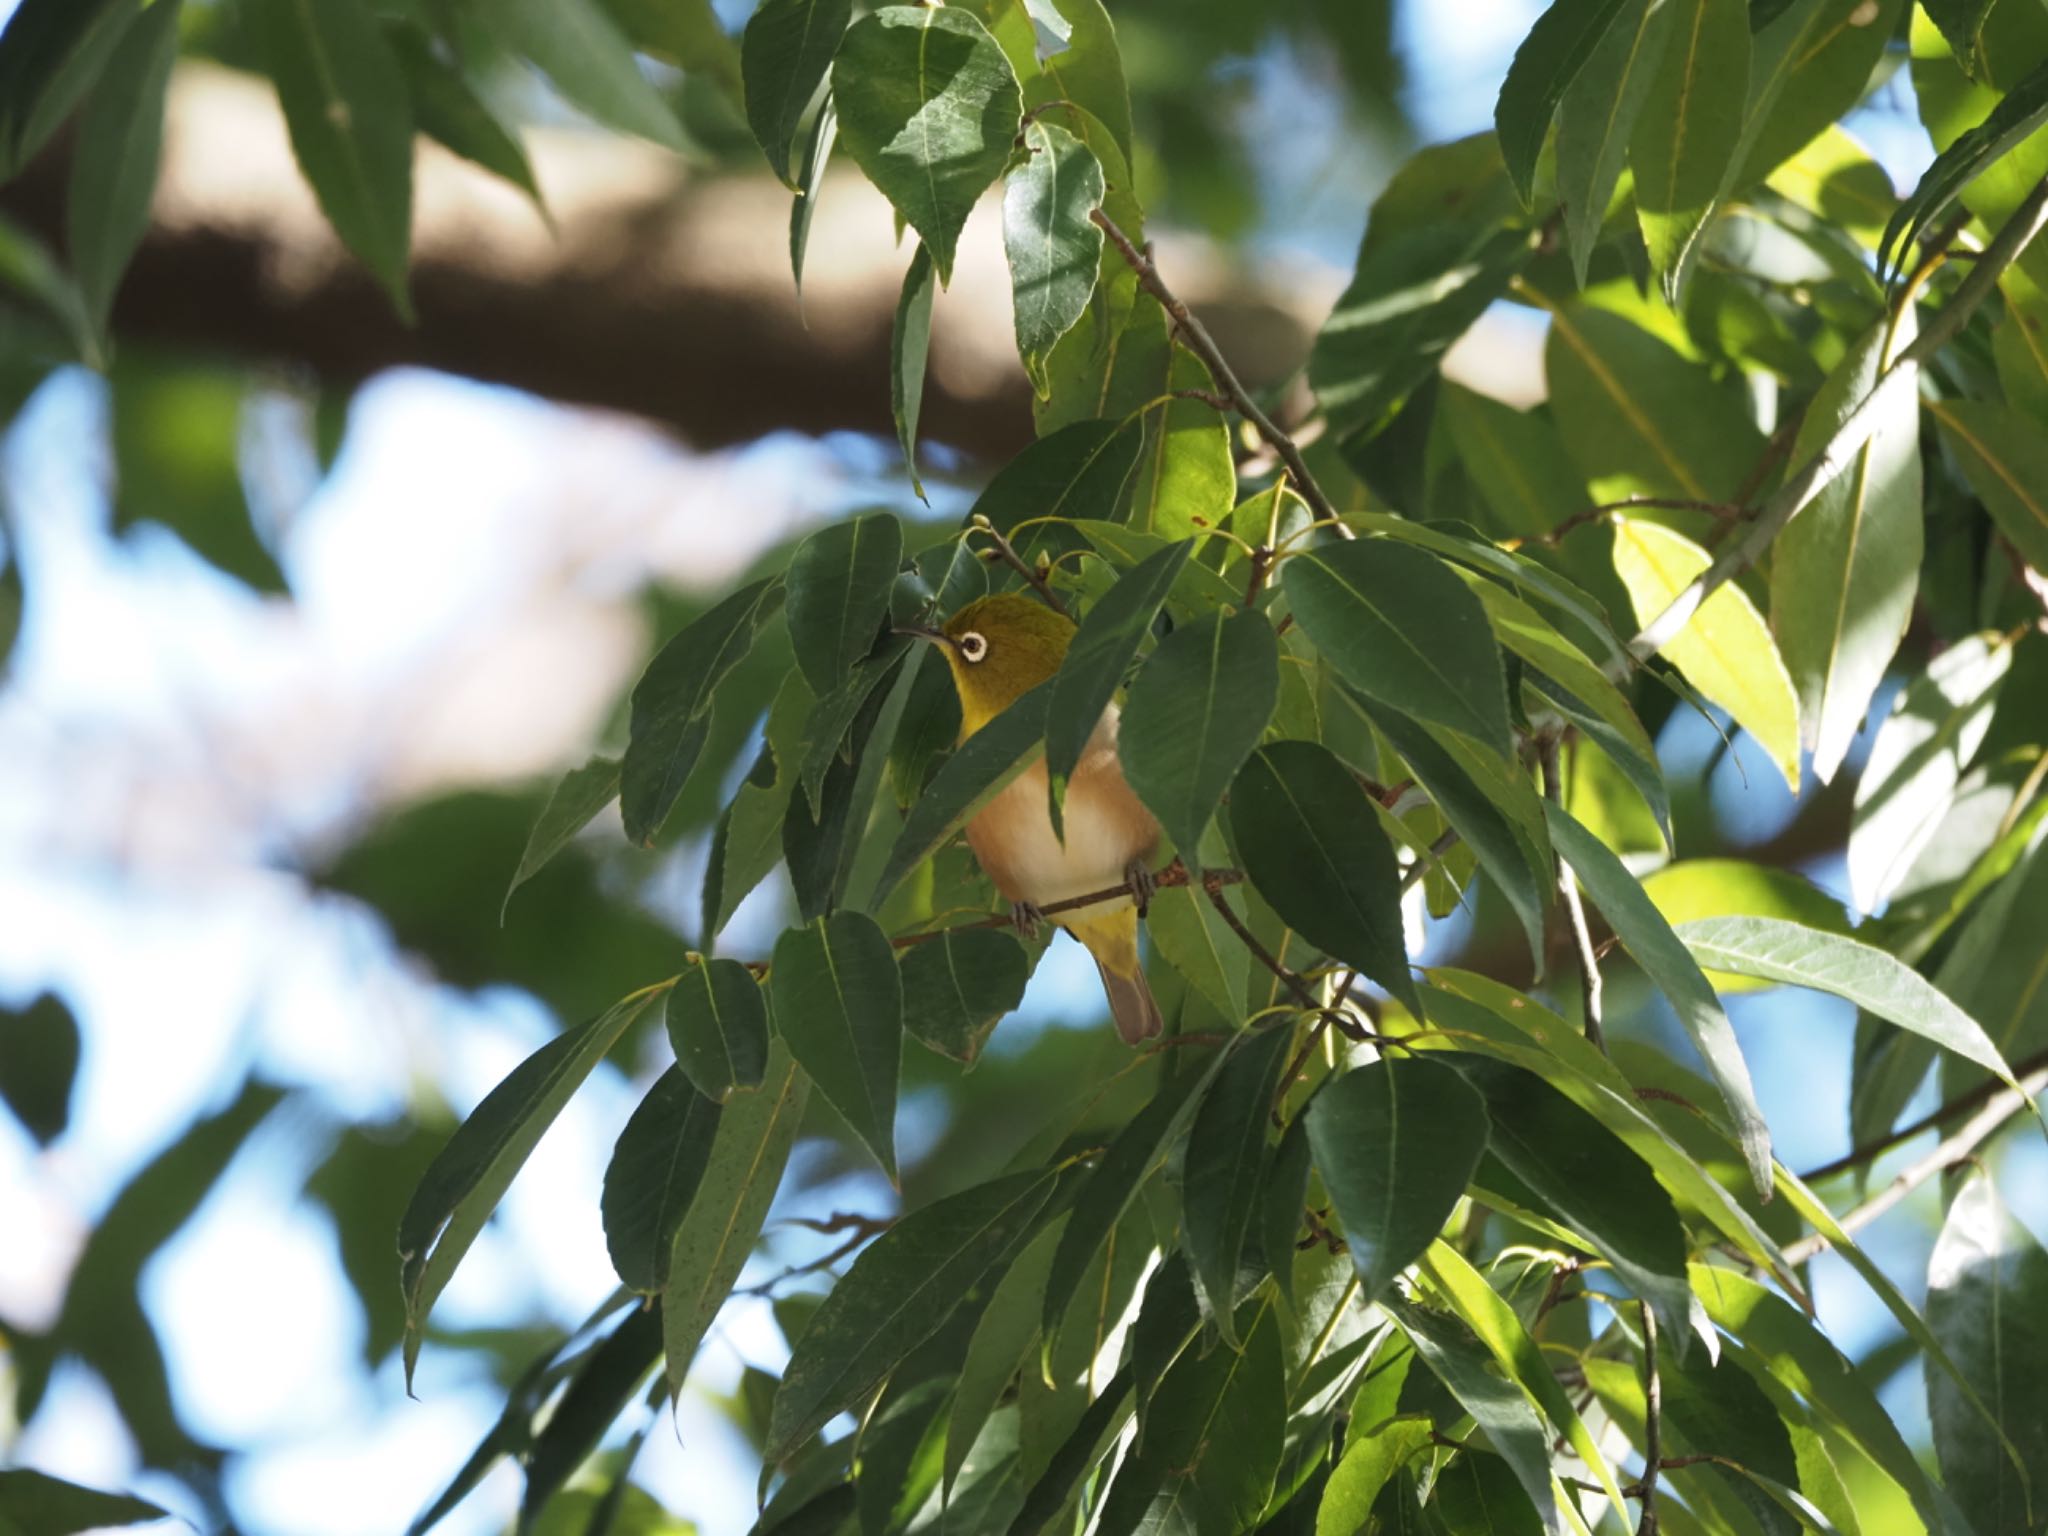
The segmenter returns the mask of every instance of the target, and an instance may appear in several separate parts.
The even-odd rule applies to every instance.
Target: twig
[[[1316,518],[1337,520],[1340,516],[1310,471],[1295,440],[1277,426],[1249,394],[1204,326],[1165,284],[1153,262],[1107,214],[1099,209],[1090,214],[1137,276],[1140,285],[1159,302],[1187,342],[1204,363],[1225,397],[1282,459]],[[1343,538],[1356,538],[1356,533],[1338,520],[1333,524]]]
[[[2007,1087],[1991,1095],[1972,1118],[1923,1158],[1898,1174],[1884,1189],[1838,1218],[1840,1229],[1851,1235],[1890,1210],[1928,1179],[1969,1159],[1977,1147],[2006,1121],[2025,1107],[2048,1083],[2048,1065],[2019,1080],[2018,1091]],[[1815,1232],[1785,1247],[1782,1254],[1788,1266],[1803,1264],[1831,1246],[1825,1234]]]
[[[1502,547],[1513,550],[1531,544],[1555,548],[1570,533],[1585,525],[1602,520],[1616,512],[1637,509],[1692,511],[1708,514],[1723,522],[1733,523],[1745,513],[1743,501],[1723,502],[1641,495],[1632,496],[1591,506],[1569,517],[1544,533],[1502,541]]]
[[[1585,1038],[1605,1054],[1603,1022],[1603,981],[1587,918],[1573,871],[1561,857],[1554,862],[1557,882],[1573,940],[1582,986]],[[1544,797],[1561,808],[1561,778],[1558,759],[1559,739],[1546,733],[1538,742]]]
[[[1460,836],[1454,828],[1446,828],[1410,866],[1404,873],[1400,888],[1403,894],[1412,889],[1441,858],[1444,853],[1457,844]]]
[[[1208,405],[1226,415],[1234,413],[1235,409],[1233,402],[1219,392],[1198,388],[1177,388],[1168,392],[1174,398],[1187,399]]]
[[[1657,1355],[1657,1323],[1650,1305],[1645,1301],[1640,1304],[1645,1360],[1645,1470],[1640,1485],[1641,1514],[1636,1536],[1656,1536],[1659,1526],[1655,1503],[1658,1475],[1661,1470],[1661,1385]]]
[[[1874,1161],[1883,1154],[1981,1104],[1999,1091],[2002,1085],[1995,1079],[1987,1077],[1984,1081],[1905,1126],[1855,1147],[1840,1157],[1801,1174],[1802,1181],[1811,1184]],[[2048,1067],[2048,1049],[2026,1057],[2014,1066],[2015,1076],[2024,1082],[2028,1074]]]
[[[938,939],[952,932],[1012,926],[1013,919],[1005,914],[998,914],[926,931],[898,936],[891,941],[894,947],[905,948]],[[1039,909],[1040,915],[1049,918],[1130,895],[1129,885],[1119,884],[1093,892],[1051,903]],[[1213,868],[1202,871],[1200,882],[1212,895],[1225,887],[1242,882],[1245,877],[1241,870],[1227,868]],[[1154,875],[1154,889],[1177,888],[1191,884],[1191,878],[1184,864],[1177,859]]]
[[[1916,389],[1919,369],[1959,333],[2002,275],[2048,221],[2048,177],[2038,182],[1971,269],[1952,297],[1914,341],[1903,349],[1820,450],[1791,473],[1741,535],[1632,639],[1628,650],[1640,660],[1655,654],[1680,633],[1711,594],[1754,564],[1782,529],[1840,474],[1874,433],[1883,414],[1895,399]]]
[[[1072,618],[1070,611],[1042,574],[1022,558],[1004,534],[994,526],[985,515],[977,514],[973,521],[973,528],[993,540],[997,556],[1024,578],[1048,605],[1063,616]]]
[[[1314,994],[1300,975],[1284,965],[1244,923],[1233,910],[1219,888],[1211,887],[1208,892],[1211,902],[1254,957],[1279,978],[1305,1007],[1322,1013],[1326,1006]]]
[[[1251,554],[1245,601],[1245,608],[1252,608],[1264,588],[1273,563],[1275,552],[1271,545],[1263,543],[1254,547]]]

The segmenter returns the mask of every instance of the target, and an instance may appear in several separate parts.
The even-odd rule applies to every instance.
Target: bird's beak
[[[950,637],[940,630],[922,626],[895,626],[891,628],[893,634],[919,639],[942,646],[951,646],[953,642]]]

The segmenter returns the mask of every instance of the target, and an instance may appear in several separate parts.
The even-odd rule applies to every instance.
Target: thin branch
[[[1409,867],[1404,873],[1400,888],[1403,894],[1412,889],[1441,858],[1444,853],[1457,844],[1460,836],[1455,829],[1447,828],[1431,844]]]
[[[1983,1082],[1903,1127],[1855,1147],[1840,1157],[1802,1174],[1802,1181],[1811,1184],[1872,1162],[1884,1154],[1927,1131],[1945,1124],[1983,1103],[1999,1091],[2002,1085],[1995,1079],[1987,1077]],[[2014,1066],[2015,1076],[2024,1082],[2029,1073],[2048,1067],[2048,1049],[2024,1058]]]
[[[1205,327],[1166,285],[1153,262],[1107,214],[1098,209],[1090,214],[1137,276],[1140,285],[1159,302],[1187,342],[1206,365],[1222,393],[1281,458],[1316,519],[1338,519],[1339,514],[1310,471],[1295,440],[1278,427],[1250,395]],[[1334,525],[1345,539],[1357,536],[1339,520]]]
[[[1276,976],[1306,1008],[1322,1012],[1326,1006],[1314,994],[1302,977],[1279,960],[1236,914],[1219,888],[1211,887],[1208,891],[1211,902],[1251,954]]]
[[[1744,532],[1632,639],[1629,649],[1639,660],[1655,654],[1679,634],[1710,595],[1752,565],[1788,523],[1840,475],[1875,432],[1884,413],[1899,397],[1917,389],[1919,370],[1959,333],[2002,276],[2048,220],[2048,177],[2039,181],[1975,264],[1953,295],[1912,344],[1903,349],[1819,452],[1800,465],[1770,497]]]
[[[1646,1301],[1640,1304],[1641,1325],[1644,1337],[1645,1371],[1645,1470],[1640,1486],[1641,1513],[1636,1536],[1655,1536],[1659,1529],[1656,1502],[1658,1476],[1663,1467],[1661,1460],[1661,1385],[1657,1355],[1657,1326],[1654,1312]]]
[[[2015,1114],[2028,1107],[2034,1096],[2048,1086],[2048,1065],[2020,1079],[2018,1091],[2007,1087],[1989,1096],[1975,1115],[1920,1160],[1901,1172],[1884,1189],[1838,1218],[1843,1232],[1852,1234],[1892,1209],[1928,1179],[1969,1159],[1979,1145]],[[1803,1264],[1831,1246],[1823,1233],[1814,1233],[1784,1248],[1783,1255],[1789,1267]]]
[[[1502,541],[1502,548],[1517,549],[1532,544],[1555,548],[1570,533],[1585,525],[1603,520],[1616,512],[1637,509],[1692,511],[1707,514],[1725,523],[1733,523],[1744,515],[1745,507],[1742,501],[1723,502],[1641,495],[1632,495],[1621,499],[1594,505],[1572,515],[1546,532]]]
[[[1585,1038],[1605,1054],[1603,1022],[1603,982],[1598,958],[1574,873],[1560,856],[1555,862],[1556,879],[1572,936],[1582,987]],[[1552,803],[1562,806],[1558,737],[1545,734],[1538,743],[1544,796]]]
[[[951,932],[1012,926],[1013,920],[1008,914],[998,914],[912,934],[898,936],[891,941],[894,947],[905,948],[941,938]],[[1130,886],[1118,884],[1100,890],[1048,904],[1038,910],[1046,918],[1130,896]],[[1213,868],[1202,871],[1200,882],[1212,895],[1225,887],[1242,882],[1245,877],[1241,870],[1227,868]],[[1192,883],[1184,864],[1177,859],[1154,875],[1154,889],[1178,888]]]
[[[1044,575],[1022,558],[1004,534],[994,526],[985,515],[977,514],[973,521],[973,528],[993,540],[995,554],[1028,582],[1048,605],[1062,615],[1071,619],[1072,615],[1061,598],[1052,588]]]
[[[1174,398],[1187,399],[1208,405],[1227,416],[1235,412],[1235,407],[1232,401],[1222,394],[1215,391],[1191,387],[1174,389],[1168,392]]]

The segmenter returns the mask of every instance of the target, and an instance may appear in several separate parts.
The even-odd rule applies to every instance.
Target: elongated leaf
[[[1312,549],[1288,559],[1283,566],[1282,586],[1298,623],[1345,679],[1357,690],[1410,716],[1461,731],[1508,757],[1513,749],[1500,651],[1479,598],[1436,557],[1390,540],[1370,539]]]
[[[663,1343],[670,1396],[679,1395],[697,1348],[725,1302],[759,1236],[796,1137],[808,1097],[809,1081],[780,1040],[773,1041],[761,1090],[737,1097],[722,1114],[708,1162],[681,1225],[676,1229],[662,1304]]]
[[[1381,984],[1419,1015],[1421,1005],[1409,972],[1400,906],[1400,878],[1392,847],[1361,784],[1326,747],[1310,741],[1282,741],[1258,748],[1232,782],[1229,817],[1234,839],[1252,883],[1284,921],[1313,945]]]
[[[80,114],[66,205],[68,243],[74,271],[96,325],[103,330],[119,280],[147,228],[161,151],[164,104],[171,70],[178,49],[180,0],[157,0],[126,31]]]
[[[1390,1308],[1395,1321],[1423,1362],[1486,1434],[1487,1440],[1507,1462],[1547,1530],[1562,1529],[1549,1471],[1549,1437],[1537,1410],[1521,1387],[1497,1374],[1485,1349],[1449,1317],[1406,1304]]]
[[[27,165],[98,78],[142,8],[142,0],[21,0],[0,32],[0,185]]]
[[[1505,77],[1495,109],[1495,121],[1508,173],[1525,206],[1530,204],[1536,165],[1558,104],[1623,10],[1624,0],[1554,0],[1519,46]]]
[[[1956,60],[1965,73],[1977,77],[1983,66],[1984,27],[1995,0],[1922,0],[1922,8],[1941,30],[1948,42]]]
[[[893,636],[874,653],[856,661],[852,669],[836,688],[819,698],[804,727],[804,749],[798,777],[809,805],[815,810],[823,808],[825,781],[836,765],[844,765],[865,748],[865,733],[859,733],[859,741],[849,740],[864,721],[872,724],[876,693],[892,683],[913,642]]]
[[[1666,0],[1663,55],[1649,91],[1658,108],[1638,116],[1629,149],[1638,214],[1653,269],[1661,278],[1667,297],[1676,304],[1696,245],[1727,179],[1745,121],[1746,93],[1731,84],[1749,78],[1751,39],[1745,0]]]
[[[803,193],[791,173],[791,148],[806,112],[823,85],[851,18],[851,0],[766,0],[749,20],[742,36],[740,59],[748,124],[779,180]]]
[[[1013,936],[997,929],[959,930],[904,950],[900,964],[906,1032],[947,1056],[972,1066],[996,1023],[1021,1004],[1031,972],[1031,956]]]
[[[1083,616],[1055,679],[1046,717],[1046,766],[1056,802],[1096,728],[1136,657],[1193,549],[1193,540],[1181,540],[1153,552],[1126,572]]]
[[[1605,675],[1600,666],[1531,605],[1494,582],[1472,576],[1466,581],[1481,602],[1501,647],[1543,675],[1531,685],[1563,711],[1595,717],[1602,747],[1641,766],[1647,777],[1644,799],[1656,810],[1667,800],[1656,766],[1655,747],[1621,689]],[[1668,825],[1668,809],[1661,812],[1659,820]]]
[[[936,291],[935,272],[928,248],[920,243],[907,270],[895,314],[891,343],[891,405],[898,439],[914,491],[922,498],[925,494],[917,468],[916,443],[929,352],[933,305]]]
[[[138,1498],[82,1486],[27,1468],[0,1469],[0,1528],[24,1536],[66,1536],[72,1532],[136,1525],[170,1519],[167,1511]]]
[[[1263,1179],[1267,1157],[1266,1136],[1279,1077],[1291,1047],[1291,1031],[1274,1029],[1240,1039],[1195,1113],[1183,1161],[1182,1194],[1185,1242],[1193,1278],[1227,1346],[1238,1346],[1233,1322],[1240,1264]]]
[[[1760,1198],[1768,1199],[1772,1186],[1770,1137],[1731,1023],[1691,953],[1619,858],[1560,807],[1547,803],[1545,808],[1553,841],[1622,942],[1673,1007],[1715,1079],[1735,1127],[1752,1180]]]
[[[872,1153],[893,1182],[897,1176],[894,1131],[903,1026],[901,985],[892,948],[878,926],[865,914],[845,912],[785,931],[776,943],[769,988],[777,1030],[799,1065]]]
[[[1250,958],[1248,952],[1199,884],[1160,889],[1153,897],[1144,923],[1156,953],[1226,1018],[1236,1025],[1245,1021]],[[1220,851],[1220,837],[1212,831],[1211,840]]]
[[[675,152],[685,152],[691,147],[672,108],[639,68],[631,42],[596,0],[498,0],[491,14],[504,40],[539,67],[566,99],[612,129],[640,136]]]
[[[1795,793],[1800,782],[1798,699],[1788,672],[1761,614],[1740,586],[1730,583],[1717,590],[1662,652],[1710,702],[1726,710],[1755,739]],[[1638,621],[1647,625],[1709,564],[1710,556],[1700,546],[1663,526],[1628,518],[1615,519],[1615,566],[1628,590]]]
[[[1020,698],[993,721],[966,739],[947,761],[911,809],[870,899],[877,906],[912,869],[929,857],[994,796],[1036,760],[1041,750],[1052,687],[1043,683]]]
[[[2004,93],[1981,122],[1949,143],[1923,174],[1913,194],[1902,203],[1888,222],[1879,247],[1880,270],[1903,268],[1905,254],[1923,231],[1940,219],[1964,188],[2048,121],[2048,63],[2042,63]]]
[[[654,1000],[660,989],[648,989],[620,1002],[604,1014],[555,1038],[520,1064],[484,1098],[432,1162],[414,1192],[399,1226],[398,1245],[407,1316],[405,1363],[408,1381],[419,1351],[423,1327],[432,1306],[539,1139],[594,1067]]]
[[[1011,533],[1023,522],[1040,518],[1114,521],[1126,484],[1136,463],[1143,434],[1119,421],[1089,419],[1073,422],[1045,435],[1019,453],[993,476],[972,509],[975,515],[986,517],[999,532]],[[1040,525],[1017,535],[1020,549],[1028,549],[1047,536]]]
[[[1163,365],[1163,372],[1152,373],[1141,366],[1120,370],[1112,384],[1135,383],[1151,403],[1143,412],[1144,445],[1131,487],[1127,520],[1134,530],[1172,539],[1224,523],[1237,500],[1237,479],[1232,444],[1224,418],[1204,396],[1217,394],[1217,384],[1205,363],[1176,339],[1152,357]],[[1163,330],[1166,321],[1155,300],[1142,295],[1134,329],[1156,314]],[[1147,356],[1141,346],[1128,355]]]
[[[1024,1234],[1052,1188],[1051,1174],[1031,1171],[981,1185],[907,1215],[868,1247],[834,1288],[796,1344],[775,1399],[764,1455],[769,1463],[779,1462],[839,1413],[860,1403],[903,1357],[937,1331],[958,1304]]]
[[[1932,407],[1943,437],[1962,466],[1971,487],[2002,532],[2036,570],[2048,570],[2048,479],[2048,446],[2043,443],[2040,430],[2011,407],[1984,400],[1948,400]]]
[[[761,990],[748,968],[738,961],[692,954],[666,1000],[665,1025],[680,1069],[699,1094],[716,1103],[726,1103],[736,1089],[756,1089],[763,1083],[769,1052],[768,1016]]]
[[[1018,82],[1001,49],[972,15],[957,7],[886,6],[853,24],[841,44],[832,74],[841,141],[868,177],[930,248],[942,286],[949,281],[960,231],[980,194],[1005,169],[1023,110]]]
[[[1627,160],[1631,136],[1646,104],[1662,60],[1671,8],[1654,0],[1627,0],[1558,103],[1557,123],[1557,180],[1567,242],[1577,283],[1584,288],[1590,259]]]
[[[837,688],[869,653],[888,611],[889,598],[902,558],[902,528],[894,515],[883,511],[832,524],[805,538],[794,552],[786,575],[789,629],[796,658],[814,692],[823,697]]]
[[[500,908],[501,925],[513,894],[551,860],[619,794],[621,765],[618,759],[598,756],[568,773],[555,787],[534,825]]]
[[[632,1313],[581,1362],[524,1459],[526,1480],[517,1530],[523,1534],[535,1530],[543,1510],[596,1449],[601,1439],[637,1394],[661,1352],[661,1318],[653,1307],[640,1307]]]
[[[665,1289],[675,1231],[680,1226],[707,1165],[720,1118],[720,1105],[698,1092],[678,1069],[671,1067],[656,1080],[621,1133],[605,1175],[602,1204],[607,1245],[620,1278],[632,1290],[655,1295]]]
[[[1315,1163],[1338,1214],[1366,1304],[1381,1299],[1396,1277],[1427,1250],[1462,1195],[1488,1143],[1486,1102],[1457,1073],[1424,1058],[1382,1060],[1344,1074],[1322,1088],[1305,1113]]]
[[[1314,1536],[1353,1536],[1369,1527],[1374,1505],[1400,1468],[1431,1444],[1433,1425],[1425,1415],[1395,1418],[1350,1443],[1330,1476],[1317,1507]]]
[[[1044,1288],[1064,1219],[1056,1216],[1018,1255],[997,1284],[966,1348],[948,1412],[942,1486],[949,1494],[973,1444],[1022,1365],[1038,1330]]]
[[[405,74],[420,130],[454,153],[521,189],[541,208],[541,193],[521,140],[501,122],[457,67],[443,61],[424,32],[412,26],[387,27],[386,34]]]
[[[1847,932],[1848,925],[1843,905],[1806,878],[1786,870],[1735,859],[1694,859],[1677,861],[1647,875],[1642,882],[1644,892],[1673,927],[1700,919],[1730,916],[1757,916],[1786,920],[1829,933]],[[1772,983],[1705,966],[1709,982],[1720,995],[1759,990]]]
[[[1104,233],[1089,217],[1102,203],[1105,190],[1103,167],[1086,145],[1062,128],[1042,118],[1027,124],[1021,140],[1027,157],[1006,179],[1004,203],[1004,242],[1011,275],[1017,346],[1026,371],[1041,398],[1050,397],[1050,383],[1045,363],[1053,347],[1079,320],[1093,293],[1101,258]]]
[[[1107,1382],[1028,1491],[1009,1529],[1012,1536],[1038,1536],[1052,1527],[1063,1511],[1068,1511],[1084,1484],[1119,1439],[1133,1411],[1132,1368],[1126,1364]]]
[[[828,92],[820,105],[807,138],[795,197],[792,202],[789,232],[789,248],[793,280],[801,304],[803,274],[811,227],[823,185],[824,175],[837,139],[838,121],[836,105]]]
[[[797,766],[813,698],[799,671],[789,670],[771,705],[760,752],[715,827],[704,878],[701,941],[709,945],[739,902],[754,889],[781,858],[784,817],[797,780]]]
[[[338,235],[382,283],[402,317],[411,317],[407,280],[412,202],[412,109],[403,72],[378,27],[359,0],[296,0],[260,7],[253,16],[281,102],[296,158]]]
[[[628,743],[621,766],[621,809],[627,836],[638,844],[649,845],[681,793],[708,737],[710,708],[718,686],[748,654],[762,625],[775,615],[783,600],[782,582],[771,577],[742,588],[671,638],[654,658],[633,690]]]
[[[1305,1113],[1296,1115],[1288,1125],[1270,1159],[1257,1227],[1261,1251],[1283,1301],[1290,1310],[1295,1307],[1294,1263],[1297,1239],[1301,1231],[1310,1175],[1313,1168],[1313,1146],[1309,1139]]]
[[[1909,622],[1918,586],[1923,538],[1917,396],[1908,390],[1855,458],[1777,538],[1771,576],[1771,625],[1800,698],[1802,739],[1813,754],[1812,769],[1821,783],[1831,782],[1853,743]],[[1898,331],[1879,327],[1838,365],[1807,412],[1791,456],[1796,464],[1817,453],[1848,413],[1872,390],[1885,359],[1912,339],[1910,306]]]
[[[2019,1087],[2011,1069],[1985,1030],[1938,989],[1892,955],[1847,936],[1820,931],[1775,918],[1727,917],[1700,920],[1683,925],[1676,934],[1703,964],[1756,978],[1812,988],[1846,998],[1868,1013],[1917,1034],[1995,1074],[2010,1087]]]
[[[1129,785],[1158,819],[1184,861],[1199,865],[1201,837],[1231,780],[1259,740],[1272,714],[1278,695],[1278,647],[1271,624],[1261,613],[1245,612],[1227,617],[1217,614],[1179,628],[1159,646],[1131,688],[1121,722],[1118,753]]]

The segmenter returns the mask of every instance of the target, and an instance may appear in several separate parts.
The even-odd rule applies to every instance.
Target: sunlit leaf
[[[1502,85],[1495,109],[1495,122],[1508,172],[1525,205],[1530,201],[1537,162],[1559,102],[1624,9],[1625,0],[1554,0],[1518,47]]]
[[[1094,292],[1104,235],[1089,215],[1102,204],[1105,187],[1102,166],[1083,143],[1058,125],[1039,118],[1026,126],[1022,138],[1025,160],[1006,177],[1004,203],[1004,241],[1011,275],[1017,346],[1025,368],[1041,398],[1050,394],[1044,363],[1052,348],[1077,322]]]
[[[1629,151],[1639,218],[1654,272],[1662,279],[1667,296],[1676,303],[1698,240],[1727,178],[1743,125],[1746,93],[1731,84],[1748,79],[1750,56],[1749,15],[1743,0],[1665,0],[1663,56],[1649,90],[1657,108],[1637,116]]]
[[[929,352],[933,304],[936,291],[935,272],[928,248],[920,243],[906,272],[896,311],[891,336],[891,406],[898,439],[913,488],[921,498],[925,495],[917,467],[916,444]]]
[[[1662,62],[1672,8],[1652,0],[1627,0],[1557,104],[1557,180],[1567,242],[1577,283],[1584,288],[1590,259],[1627,161],[1631,137]]]
[[[513,894],[556,855],[619,794],[620,761],[599,755],[566,775],[555,786],[534,825],[501,905],[500,922]]]

